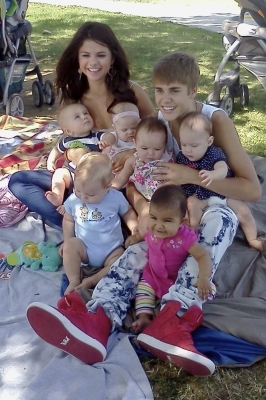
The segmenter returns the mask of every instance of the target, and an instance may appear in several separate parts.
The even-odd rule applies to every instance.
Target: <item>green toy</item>
[[[47,243],[43,241],[38,244],[38,246],[35,242],[29,241],[25,241],[21,247],[17,250],[9,254],[6,259],[7,263],[11,266],[20,266],[24,264],[34,270],[37,270],[41,267],[43,271],[56,272],[58,268],[62,263],[62,258],[59,254],[57,244],[52,242],[51,243]]]

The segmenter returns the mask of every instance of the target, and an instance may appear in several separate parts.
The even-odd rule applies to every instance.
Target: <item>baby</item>
[[[117,153],[126,150],[130,150],[135,149],[135,144],[134,140],[135,136],[136,128],[140,120],[139,111],[137,106],[132,103],[123,102],[117,104],[111,109],[112,113],[112,120],[114,131],[113,131],[105,135],[105,141],[110,143],[111,147],[106,147],[103,151],[104,153],[108,153],[112,159]]]
[[[226,177],[234,177],[233,173],[228,167],[224,153],[213,145],[212,126],[211,120],[201,113],[192,112],[183,119],[180,126],[180,137],[181,151],[177,157],[177,162],[198,170],[201,181],[207,188],[214,180],[222,180]],[[188,198],[188,208],[190,224],[193,228],[197,228],[200,222],[204,208],[212,204],[227,204],[236,214],[250,246],[260,251],[263,251],[263,245],[261,240],[257,236],[257,230],[254,219],[248,207],[243,201],[227,198],[204,187],[192,184],[181,185],[185,191]]]
[[[169,162],[173,162],[173,158],[172,151],[166,148],[167,138],[167,129],[164,122],[153,117],[143,119],[137,126],[135,137],[135,144],[136,152],[126,160],[124,167],[117,177],[115,177],[112,183],[112,187],[120,190],[130,179],[135,185],[137,189],[149,202],[153,193],[162,182],[153,179],[153,169],[159,160]]]
[[[148,261],[143,271],[142,278],[137,286],[135,305],[137,320],[131,324],[131,328],[134,333],[138,333],[147,327],[153,318],[155,305],[155,300],[162,297],[175,282],[180,268],[190,253],[198,262],[199,270],[198,279],[196,285],[198,289],[199,296],[204,300],[211,294],[213,289],[210,280],[212,265],[211,259],[208,253],[198,242],[198,236],[193,229],[183,224],[186,212],[187,200],[184,192],[179,186],[173,185],[164,185],[156,190],[152,196],[149,210],[148,231],[145,235],[145,240],[148,247],[147,255]]]
[[[49,155],[47,162],[47,169],[52,172],[54,172],[52,180],[52,190],[46,192],[46,197],[54,206],[58,206],[58,211],[63,214],[64,212],[64,207],[61,207],[63,200],[65,189],[68,189],[73,183],[73,174],[77,163],[81,157],[81,156],[90,151],[99,151],[110,144],[103,140],[106,132],[92,130],[94,122],[87,109],[85,106],[79,103],[76,103],[65,106],[59,113],[58,118],[58,123],[63,132],[63,136],[59,141],[56,147],[54,147]],[[56,169],[56,162],[64,153],[66,154],[67,162],[63,168]]]
[[[111,183],[113,178],[111,161],[107,155],[99,153],[92,152],[84,155],[80,160],[75,170],[74,187],[74,193],[64,202],[65,212],[63,220],[63,233],[64,241],[59,250],[60,255],[63,257],[63,264],[69,283],[67,288],[65,294],[69,293],[78,289],[87,289],[95,287],[99,280],[108,273],[110,266],[120,257],[124,250],[124,240],[122,232],[120,216],[132,232],[137,226],[137,217],[135,212],[131,207],[121,192],[115,190],[111,188]],[[81,263],[87,264],[95,269],[97,273],[80,281],[80,272]]]

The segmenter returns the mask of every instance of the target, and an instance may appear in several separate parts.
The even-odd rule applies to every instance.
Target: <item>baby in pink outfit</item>
[[[173,185],[166,185],[157,189],[152,196],[149,211],[148,231],[145,236],[145,240],[148,246],[148,250],[147,254],[148,262],[144,268],[142,278],[137,285],[135,307],[137,319],[132,325],[131,328],[134,333],[138,333],[145,329],[152,320],[155,306],[155,302],[157,298],[161,299],[163,295],[167,293],[170,286],[174,284],[179,270],[189,254],[195,258],[199,266],[199,274],[197,282],[197,286],[199,295],[202,299],[206,299],[212,292],[212,286],[210,280],[212,265],[211,259],[208,253],[198,242],[198,237],[195,230],[183,224],[186,213],[187,200],[183,191],[179,186]]]

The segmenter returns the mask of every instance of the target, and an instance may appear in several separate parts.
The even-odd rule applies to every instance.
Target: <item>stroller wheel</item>
[[[39,108],[43,105],[44,101],[44,97],[42,87],[39,81],[34,81],[32,85],[32,93],[34,104]]]
[[[22,97],[20,95],[13,93],[15,94],[11,94],[11,95],[7,101],[6,108],[6,114],[9,115],[17,117],[23,117],[24,113],[24,105]]]
[[[53,85],[51,81],[50,80],[46,80],[44,83],[44,93],[45,101],[48,105],[52,106],[53,105],[55,101],[55,97]]]
[[[233,112],[234,99],[233,98],[230,94],[225,94],[222,99],[220,104],[220,108],[224,110],[230,118]]]
[[[245,84],[240,84],[239,91],[240,89],[240,106],[243,107],[248,106],[249,102],[249,90],[247,85]]]

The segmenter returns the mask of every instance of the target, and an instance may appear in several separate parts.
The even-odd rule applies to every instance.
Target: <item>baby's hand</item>
[[[205,184],[207,186],[209,186],[214,179],[215,181],[215,171],[211,171],[201,170],[199,173],[199,177],[201,178],[201,182]]]
[[[111,143],[107,141],[99,141],[98,146],[99,144],[99,149],[101,150],[106,149],[106,148],[111,146]]]
[[[48,158],[47,165],[47,169],[48,171],[53,172],[56,170],[56,162],[52,161],[51,160],[50,162]]]
[[[56,208],[56,209],[59,214],[64,215],[65,213],[65,209],[64,205],[61,205]]]
[[[196,286],[198,290],[198,294],[199,296],[202,300],[206,300],[211,293],[212,295],[212,290],[211,283],[208,277],[199,277],[197,281]]]
[[[125,248],[126,248],[139,242],[143,240],[143,238],[140,234],[139,232],[136,233],[131,235],[126,239],[125,244]]]

